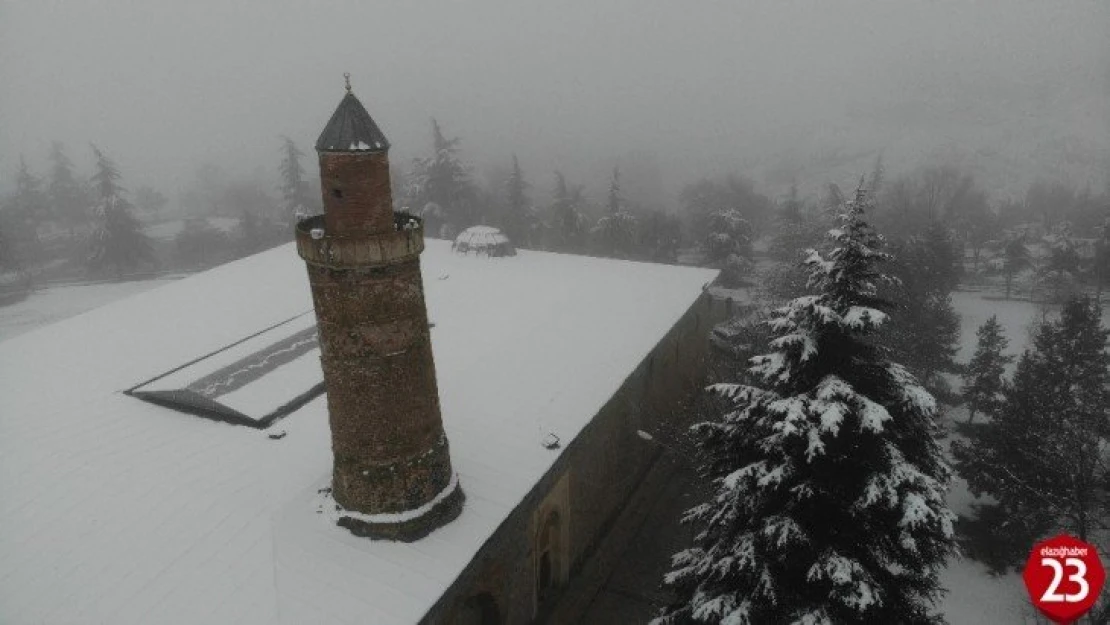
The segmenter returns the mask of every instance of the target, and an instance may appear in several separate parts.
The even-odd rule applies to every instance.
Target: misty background
[[[937,163],[959,166],[993,197],[1020,196],[1036,178],[1103,190],[1110,168],[1110,3],[1091,1],[1051,2],[662,2],[641,0],[538,2],[76,2],[0,1],[0,190],[11,189],[21,154],[31,169],[43,172],[52,140],[62,142],[80,174],[91,174],[91,141],[117,161],[128,189],[150,185],[174,203],[204,167],[277,185],[282,134],[308,152],[306,178],[316,177],[312,143],[343,93],[343,72],[351,72],[354,90],[393,143],[392,161],[402,168],[430,148],[429,118],[437,118],[479,180],[506,169],[514,152],[541,198],[550,192],[552,171],[558,168],[600,200],[612,167],[620,164],[627,196],[672,211],[679,188],[699,177],[738,172],[754,181],[759,192],[777,198],[795,181],[807,196],[830,182],[848,186],[869,170],[879,151],[891,173]]]

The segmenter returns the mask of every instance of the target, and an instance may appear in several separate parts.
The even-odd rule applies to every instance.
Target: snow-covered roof
[[[445,428],[467,501],[460,518],[420,541],[408,544],[358,539],[315,513],[316,492],[332,471],[325,398],[319,397],[264,431],[187,415],[125,395],[129,388],[312,309],[304,266],[291,244],[160,287],[0,343],[0,623],[272,623],[296,613],[328,615],[330,622],[402,623],[420,619],[561,453],[539,444],[549,431],[570,442],[700,294],[715,271],[532,252],[511,263],[492,263],[451,253],[447,242],[430,240],[422,260]]]

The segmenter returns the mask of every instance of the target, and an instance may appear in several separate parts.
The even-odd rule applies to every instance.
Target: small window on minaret
[[[337,188],[333,188],[331,193],[333,197],[338,198],[342,198],[343,194],[341,190]]]

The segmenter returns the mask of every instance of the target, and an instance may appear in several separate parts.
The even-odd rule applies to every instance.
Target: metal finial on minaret
[[[350,81],[350,73],[345,72],[343,75],[345,79],[345,88],[347,93],[351,93],[352,89]]]

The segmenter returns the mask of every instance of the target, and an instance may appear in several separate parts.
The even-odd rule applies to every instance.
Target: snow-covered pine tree
[[[731,209],[715,210],[709,217],[709,232],[706,243],[707,260],[714,264],[723,264],[731,255],[751,256],[751,249],[752,229],[750,224],[737,210]]]
[[[709,233],[706,239],[706,259],[710,265],[722,270],[717,282],[727,287],[739,286],[745,276],[751,273],[751,250],[752,228],[749,222],[736,209],[725,209],[712,212],[708,220]]]
[[[96,159],[95,172],[91,180],[96,198],[94,206],[93,226],[88,239],[89,249],[87,265],[92,270],[97,271],[112,268],[117,278],[121,277],[125,269],[132,268],[143,262],[153,262],[153,254],[150,242],[137,218],[133,214],[130,204],[123,195],[124,189],[119,185],[120,173],[114,162],[94,145],[90,145]]]
[[[425,232],[434,235],[447,234],[476,224],[478,216],[475,204],[476,190],[468,168],[463,164],[458,154],[460,138],[447,139],[434,117],[431,121],[432,128],[433,152],[432,157],[414,158],[406,186],[406,204],[425,219]]]
[[[607,209],[610,214],[614,214],[619,212],[623,209],[624,200],[621,194],[620,177],[620,173],[619,166],[615,166],[613,169],[607,197]]]
[[[531,236],[532,226],[534,221],[527,192],[529,185],[524,178],[517,156],[512,154],[512,167],[505,183],[505,190],[507,202],[504,222],[506,234],[517,247],[531,247]]]
[[[976,426],[966,442],[954,441],[952,447],[957,466],[974,494],[989,494],[995,499],[1000,517],[1007,520],[991,530],[1017,546],[1023,560],[1030,540],[1064,530],[1084,540],[1106,541],[1106,531],[1110,529],[1110,471],[1105,462],[1105,451],[1110,443],[1110,390],[1110,357],[1106,352],[1108,332],[1101,326],[1099,305],[1089,298],[1076,298],[1065,303],[1058,321],[1046,320],[1038,326],[1031,348],[1019,358],[1012,383],[1007,386],[1002,404],[989,423]]]
[[[957,403],[958,399],[944,374],[956,374],[961,370],[955,358],[958,351],[960,335],[960,320],[952,304],[950,294],[958,283],[960,272],[959,257],[948,230],[939,223],[934,221],[922,235],[912,237],[892,248],[896,259],[891,265],[890,272],[898,281],[886,298],[897,302],[898,314],[882,329],[884,343],[891,348],[894,359],[909,368],[926,389],[938,399],[947,403]]]
[[[964,381],[963,396],[969,410],[968,423],[972,422],[977,412],[981,412],[989,416],[994,415],[1001,406],[1005,387],[1004,373],[1006,365],[1013,361],[1013,356],[1004,355],[1003,351],[1008,347],[1008,340],[1004,335],[996,316],[992,315],[977,331],[977,348],[963,375]]]
[[[1101,301],[1102,289],[1110,273],[1110,218],[1105,218],[1098,230],[1094,248],[1094,255],[1090,262],[1092,272],[1095,283],[1095,301]],[[1106,197],[1110,200],[1110,192]]]
[[[797,185],[792,183],[788,194],[780,204],[775,216],[772,237],[769,251],[772,259],[796,266],[801,258],[804,250],[818,243],[824,231],[816,219],[806,213],[805,203],[799,196]]]
[[[770,318],[772,352],[755,358],[750,372],[762,385],[725,384],[712,387],[731,401],[733,407],[720,421],[698,424],[704,471],[714,488],[709,501],[690,510],[684,518],[699,527],[694,546],[675,555],[666,581],[680,597],[655,623],[806,624],[908,624],[944,622],[930,607],[940,591],[937,573],[953,550],[953,515],[944,504],[950,473],[937,442],[936,403],[905,368],[889,360],[873,333],[887,319],[876,285],[885,279],[878,266],[890,257],[881,250],[882,240],[865,220],[868,195],[862,188],[838,215],[838,226],[828,232],[833,245],[826,256],[812,250],[807,260],[813,294],[795,299]]]
[[[552,204],[550,208],[550,219],[553,248],[555,251],[572,252],[580,251],[583,233],[586,229],[586,221],[582,211],[583,200],[582,193],[582,187],[577,185],[569,185],[561,172],[555,170],[555,184]]]
[[[12,215],[26,224],[33,231],[35,225],[40,223],[48,217],[49,211],[49,203],[46,195],[43,190],[43,182],[40,177],[32,173],[26,163],[25,159],[21,155],[19,168],[16,177],[15,192],[7,199],[6,208]]]
[[[1003,252],[1003,258],[1006,290],[1005,294],[1006,300],[1010,299],[1013,279],[1018,273],[1025,269],[1033,266],[1032,256],[1024,243],[1023,237],[1019,234],[1011,237],[1005,241]]]
[[[307,196],[307,183],[305,179],[305,171],[299,160],[305,155],[295,144],[292,139],[283,135],[281,148],[282,158],[279,165],[280,183],[279,188],[282,195],[283,203],[284,220],[293,221],[298,213],[306,215],[311,213]]]
[[[607,214],[599,219],[592,231],[597,241],[598,252],[603,255],[621,258],[629,257],[635,244],[636,234],[636,218],[624,208],[624,200],[621,194],[619,167],[614,167],[607,197]]]
[[[65,153],[63,144],[56,141],[52,143],[49,155],[51,166],[47,192],[54,216],[68,229],[71,238],[75,237],[77,228],[88,222],[87,209],[88,200],[84,189],[75,176],[72,163]]]
[[[16,176],[14,192],[3,200],[0,217],[4,222],[9,250],[8,254],[10,258],[31,263],[41,259],[41,251],[39,247],[38,226],[48,215],[48,201],[42,189],[42,180],[31,172],[22,156]]]
[[[1037,276],[1040,287],[1048,302],[1058,304],[1072,297],[1081,290],[1079,278],[1082,261],[1073,239],[1070,222],[1061,222],[1054,227],[1052,234],[1045,238],[1050,240],[1048,257],[1040,268]]]
[[[6,215],[0,210],[0,274],[10,271],[18,270],[21,266],[18,254],[14,247],[8,232],[9,227],[6,222]]]

